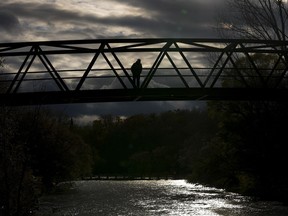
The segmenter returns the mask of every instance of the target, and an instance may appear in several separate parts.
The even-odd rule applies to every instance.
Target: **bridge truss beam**
[[[166,39],[119,39],[83,40],[35,42],[5,43],[0,44],[0,58],[4,60],[5,67],[0,75],[0,92],[1,104],[11,104],[15,105],[34,104],[73,103],[119,101],[150,100],[259,100],[287,100],[287,73],[288,67],[287,42],[273,41],[245,40],[199,39]],[[137,58],[141,58],[143,63],[143,71],[141,75],[141,85],[138,89],[132,79],[130,68],[132,64]]]

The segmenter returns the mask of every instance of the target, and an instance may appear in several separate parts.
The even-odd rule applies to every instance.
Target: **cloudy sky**
[[[57,40],[84,39],[115,38],[151,38],[164,37],[213,38],[218,37],[215,30],[217,17],[224,9],[225,0],[6,0],[0,2],[0,31],[1,35],[0,42]],[[114,113],[120,115],[126,115],[139,113],[156,112],[172,109],[185,108],[190,109],[196,106],[202,106],[203,104],[192,102],[138,102],[134,103],[118,103],[96,104],[68,105],[60,107],[69,114],[96,115],[100,115],[110,113]]]

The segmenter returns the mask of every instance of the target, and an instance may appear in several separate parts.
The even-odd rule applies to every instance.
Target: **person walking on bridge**
[[[142,71],[142,66],[141,61],[140,59],[136,59],[138,60],[134,63],[133,64],[131,68],[131,69],[133,76],[133,81],[137,89],[138,88],[140,87],[140,75]]]

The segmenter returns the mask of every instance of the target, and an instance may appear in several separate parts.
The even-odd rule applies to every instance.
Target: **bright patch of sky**
[[[82,13],[89,14],[93,14],[97,16],[102,18],[107,17],[113,17],[132,16],[138,16],[149,17],[149,14],[145,13],[142,9],[137,7],[126,5],[121,3],[121,1],[113,1],[109,0],[101,1],[92,1],[92,2],[88,0],[84,1],[71,0],[64,3],[58,2],[60,1],[57,2],[59,6],[63,8],[67,8],[67,7],[71,10],[78,11]]]

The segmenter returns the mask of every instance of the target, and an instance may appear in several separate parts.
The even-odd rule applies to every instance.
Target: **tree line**
[[[137,115],[122,119],[111,115],[103,116],[98,120],[95,120],[92,125],[81,127],[73,127],[91,148],[93,153],[93,175],[104,175],[108,174],[112,175],[141,176],[184,176],[188,174],[190,170],[190,164],[189,162],[191,154],[195,154],[198,147],[214,135],[216,123],[210,119],[205,111],[194,110],[190,111],[180,110],[161,113],[163,114]]]

